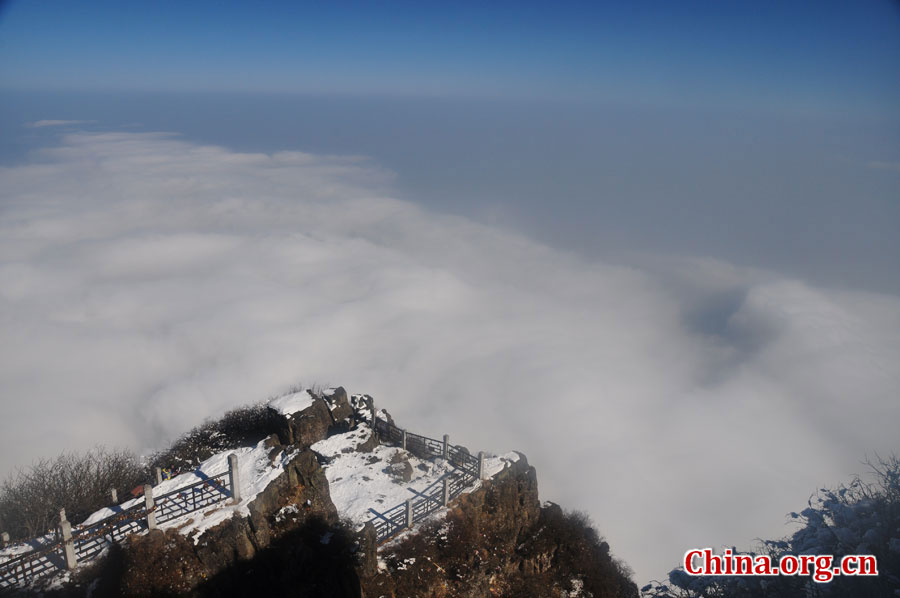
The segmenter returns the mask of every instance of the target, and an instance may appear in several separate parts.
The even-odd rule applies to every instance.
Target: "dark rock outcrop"
[[[175,530],[155,531],[145,536],[131,536],[123,549],[124,563],[119,583],[119,594],[123,596],[195,595],[201,585],[242,563],[254,561],[262,551],[271,555],[269,548],[281,538],[303,528],[312,519],[326,526],[338,524],[337,512],[330,498],[327,480],[312,451],[305,449],[300,451],[286,464],[284,473],[269,484],[249,505],[250,517],[235,516],[201,534],[196,543]],[[297,450],[293,446],[282,450]],[[288,507],[286,516],[281,510]]]
[[[522,456],[520,460],[475,491],[461,496],[445,520],[420,527],[418,532],[383,550],[381,556],[388,566],[372,574],[370,569],[361,572],[363,590],[366,596],[390,598],[480,598],[487,596],[531,597],[540,596],[564,598],[581,586],[584,596],[616,598],[637,598],[638,590],[621,566],[608,555],[608,547],[580,515],[565,513],[555,505],[542,508],[538,500],[536,472]]]
[[[277,431],[280,442],[285,445],[295,445],[305,448],[327,437],[330,431],[336,426],[350,426],[354,413],[346,392],[342,387],[337,387],[328,395],[318,395],[309,390],[313,400],[311,406],[301,411],[285,417]]]
[[[327,404],[330,410],[332,417],[332,422],[337,425],[347,420],[354,416],[354,410],[350,403],[346,390],[342,387],[331,389],[330,394],[323,394],[322,398]]]

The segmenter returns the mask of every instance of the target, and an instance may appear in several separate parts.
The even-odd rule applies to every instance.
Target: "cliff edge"
[[[539,503],[536,471],[521,453],[473,456],[463,447],[401,431],[385,411],[376,412],[370,396],[353,396],[339,388],[317,393],[302,391],[268,402],[265,423],[256,433],[264,436],[246,446],[215,454],[165,484],[176,487],[235,453],[241,461],[238,495],[229,500],[175,516],[155,528],[109,543],[99,556],[66,571],[7,590],[10,594],[84,597],[215,596],[288,596],[396,598],[421,597],[637,597],[637,588],[583,515],[565,513],[558,505]]]

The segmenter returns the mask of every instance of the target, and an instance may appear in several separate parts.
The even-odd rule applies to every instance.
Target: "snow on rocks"
[[[276,522],[280,522],[284,520],[289,518],[290,516],[298,514],[300,510],[299,506],[295,504],[291,504],[281,508],[276,514],[275,517]]]
[[[196,482],[216,476],[228,470],[228,455],[235,454],[238,458],[238,472],[242,501],[235,505],[228,499],[159,524],[160,529],[176,528],[183,534],[194,536],[196,542],[202,532],[213,527],[237,514],[244,516],[249,515],[248,505],[276,478],[284,471],[284,466],[294,455],[294,451],[283,451],[272,460],[268,459],[270,450],[263,440],[254,447],[243,447],[218,453],[202,463],[193,471],[184,473],[163,482],[153,488],[153,494],[157,497],[190,485]],[[91,515],[82,525],[90,525],[139,503],[143,503],[144,498],[140,497],[126,502],[114,508],[104,508]]]
[[[176,528],[184,534],[193,536],[196,542],[205,530],[209,529],[229,519],[235,514],[249,517],[249,506],[266,487],[284,472],[284,466],[295,456],[295,451],[289,450],[282,451],[270,460],[269,455],[271,449],[267,447],[265,439],[252,448],[241,448],[216,455],[202,464],[200,469],[204,471],[219,472],[228,469],[227,458],[232,452],[238,456],[238,466],[241,491],[241,500],[238,504],[218,503],[205,509],[184,515],[159,526],[164,529]]]
[[[437,457],[422,459],[397,447],[382,445],[377,446],[369,453],[357,452],[356,447],[366,441],[371,435],[371,429],[368,423],[361,423],[356,429],[315,443],[311,448],[326,459],[325,472],[329,485],[332,501],[342,517],[348,517],[354,524],[361,525],[373,518],[372,508],[383,512],[442,484],[442,478],[448,474],[454,474],[459,471],[447,460]],[[485,455],[485,477],[492,477],[520,459],[520,454],[514,452],[501,455]],[[404,481],[398,474],[398,470],[408,471],[412,471],[409,481]],[[474,480],[468,491],[478,488],[481,483]]]
[[[583,598],[584,594],[584,581],[578,578],[574,578],[570,580],[573,589],[569,592],[564,592],[567,598]]]
[[[443,476],[461,474],[449,461],[438,457],[423,459],[394,446],[378,445],[369,452],[357,452],[357,447],[371,439],[372,429],[369,421],[362,421],[355,428],[314,443],[310,448],[322,457],[333,503],[340,515],[360,527],[374,517],[371,509],[383,512],[441,486]],[[250,503],[284,472],[286,465],[297,455],[299,448],[291,446],[277,452],[264,440],[255,445],[221,452],[201,463],[194,471],[182,473],[153,487],[153,495],[157,498],[228,471],[228,456],[237,455],[241,502],[234,504],[229,498],[158,524],[161,529],[174,529],[198,542],[203,533],[237,515],[248,516]],[[314,405],[316,395],[305,389],[269,401],[270,407],[288,419]],[[0,563],[54,542],[56,534],[51,533],[23,544],[12,544],[0,549]],[[501,455],[485,455],[484,477],[493,477],[520,459],[520,454],[512,452]],[[91,525],[144,502],[144,497],[137,497],[111,508],[99,509],[74,530]],[[344,394],[343,404],[361,420],[370,415],[367,395],[352,395],[349,404]],[[287,505],[276,514],[277,521],[297,515],[298,505]],[[472,484],[463,492],[470,492],[480,487],[481,481],[472,479]],[[447,511],[441,508],[431,517],[442,517]],[[386,420],[390,417],[382,408],[378,415]],[[343,389],[328,389],[335,396]],[[337,401],[325,400],[330,407]]]
[[[484,475],[487,479],[493,477],[502,471],[511,464],[519,460],[521,455],[517,452],[511,452],[501,455],[494,455],[485,453],[484,470]]]
[[[348,517],[354,524],[362,525],[373,517],[369,508],[384,511],[408,500],[416,498],[417,494],[440,484],[443,475],[456,471],[448,461],[438,458],[427,460],[420,459],[396,447],[379,445],[370,453],[355,452],[355,447],[369,438],[371,430],[368,424],[361,424],[353,431],[333,436],[315,444],[310,448],[329,460],[325,467],[325,473],[328,480],[332,501],[342,517]],[[395,463],[399,459],[407,460],[412,468],[412,476],[409,482],[400,482],[397,476],[392,473],[392,459]]]
[[[416,561],[416,557],[412,557],[405,559],[397,566],[397,570],[407,570],[410,566],[414,565]]]
[[[228,470],[228,458],[232,453],[238,456],[238,473],[242,500],[235,505],[229,496],[221,501],[158,524],[159,529],[175,529],[198,542],[203,532],[222,523],[235,515],[249,516],[249,506],[268,485],[284,472],[285,466],[296,454],[296,450],[291,448],[281,451],[270,459],[271,450],[264,439],[253,447],[245,447],[221,452],[206,460],[193,471],[181,474],[154,487],[153,492],[155,498],[203,480],[219,476]],[[26,543],[13,544],[0,550],[0,563],[10,560],[21,554],[37,550],[58,540],[53,532],[43,537],[30,540]],[[144,497],[138,497],[111,508],[104,508],[95,512],[83,523],[74,527],[73,533],[145,501]],[[69,579],[69,572],[62,570],[46,576],[45,582],[50,584],[47,588],[51,589],[59,586]]]
[[[312,406],[315,397],[308,389],[302,391],[286,395],[272,400],[268,403],[269,407],[286,416],[302,411]]]

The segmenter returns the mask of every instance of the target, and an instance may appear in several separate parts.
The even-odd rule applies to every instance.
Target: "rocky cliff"
[[[316,450],[326,438],[343,441],[338,454],[362,452],[368,465],[388,471],[402,484],[404,475],[394,475],[399,463],[411,469],[410,460],[424,470],[432,465],[392,448],[392,463],[378,462],[388,453],[375,451],[378,441],[366,424],[366,401],[339,388],[314,398],[300,410],[282,409],[263,443],[273,463],[284,463],[283,471],[252,499],[246,514],[237,513],[200,533],[186,534],[185,529],[196,528],[196,520],[134,536],[109,550],[104,558],[42,588],[44,594],[63,596],[192,596],[441,597],[530,596],[565,597],[638,596],[636,587],[583,517],[565,514],[559,506],[539,503],[536,472],[522,455],[490,479],[481,482],[429,518],[378,547],[371,524],[360,530],[358,522],[343,520],[332,498],[327,474],[329,458]],[[197,512],[193,518],[203,518],[210,513]]]

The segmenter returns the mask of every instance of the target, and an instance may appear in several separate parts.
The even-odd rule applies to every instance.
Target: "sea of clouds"
[[[58,145],[35,154],[28,163],[0,169],[0,477],[35,459],[103,443],[148,452],[207,417],[282,392],[295,383],[344,385],[349,391],[370,393],[406,427],[434,437],[445,433],[474,450],[522,450],[537,468],[543,498],[588,511],[617,554],[636,569],[638,582],[665,575],[689,548],[724,544],[748,547],[753,538],[785,535],[784,514],[802,507],[815,488],[844,481],[866,455],[895,451],[900,408],[900,297],[817,287],[770,272],[750,270],[712,259],[646,255],[628,265],[586,260],[517,235],[391,198],[391,175],[365,159],[292,153],[250,154],[194,144],[169,134],[67,134]]]

